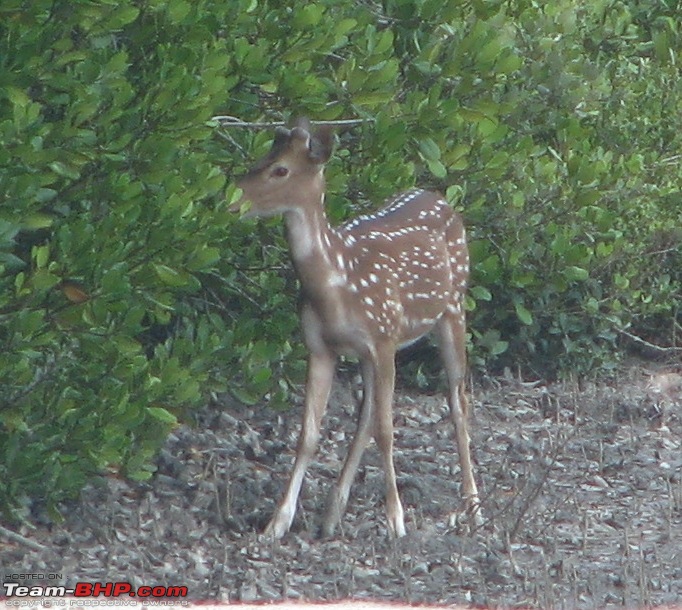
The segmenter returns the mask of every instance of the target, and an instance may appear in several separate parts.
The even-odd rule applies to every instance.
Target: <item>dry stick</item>
[[[34,550],[39,551],[43,551],[48,548],[40,544],[17,533],[2,526],[0,526],[0,535],[4,536],[7,539],[24,545]]]
[[[649,342],[629,332],[622,329],[616,328],[617,332],[627,337],[636,343],[660,354],[667,354],[682,353],[682,347],[662,347]]]
[[[268,129],[280,126],[285,126],[288,124],[282,121],[268,122],[252,122],[244,121],[236,117],[228,115],[220,115],[211,117],[211,120],[219,122],[221,127],[236,127],[254,129]],[[313,121],[313,124],[318,125],[345,126],[351,126],[360,125],[371,121],[374,119],[338,119],[340,120],[317,121]]]
[[[523,519],[533,503],[539,495],[549,477],[551,470],[558,461],[562,450],[567,446],[568,442],[577,435],[574,433],[569,435],[562,441],[558,443],[550,455],[550,459],[544,464],[544,469],[541,473],[537,482],[531,486],[530,492],[521,505],[519,513],[513,525],[508,534],[508,539],[510,542],[514,540],[522,524]]]

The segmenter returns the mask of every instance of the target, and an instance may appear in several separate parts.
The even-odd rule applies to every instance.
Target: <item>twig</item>
[[[285,126],[288,124],[282,121],[266,122],[254,122],[244,121],[236,117],[228,115],[218,115],[211,118],[211,120],[219,122],[221,127],[236,127],[252,129],[268,129],[280,126]],[[362,124],[373,121],[373,119],[338,119],[340,120],[317,121],[312,121],[313,124],[318,125],[345,126],[353,126]]]
[[[0,526],[0,535],[4,536],[7,539],[24,545],[34,550],[39,551],[43,551],[48,548],[40,544],[17,533],[2,526]]]
[[[551,470],[557,463],[562,450],[569,444],[567,443],[577,435],[575,431],[568,435],[562,442],[558,442],[549,460],[547,460],[543,463],[544,468],[540,474],[539,478],[531,488],[520,507],[519,512],[512,527],[509,529],[508,540],[513,541],[516,537],[521,526],[525,515],[539,495],[549,478]]]
[[[242,155],[246,156],[246,152],[243,147],[239,145],[229,133],[224,133],[216,130],[216,134],[221,138],[225,140],[240,151]]]
[[[660,354],[667,354],[682,353],[682,347],[662,347],[649,342],[629,332],[622,329],[616,328],[617,332],[627,337],[637,344]]]
[[[645,253],[650,256],[655,256],[663,254],[666,254],[670,252],[675,252],[679,250],[679,245],[674,245],[676,246],[655,251]]]

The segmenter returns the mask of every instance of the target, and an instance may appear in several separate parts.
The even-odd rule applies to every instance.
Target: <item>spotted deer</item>
[[[415,188],[393,198],[377,212],[358,217],[338,227],[331,227],[324,211],[325,183],[323,169],[332,152],[333,134],[326,126],[313,131],[307,119],[300,119],[292,129],[277,128],[271,151],[237,182],[244,194],[233,210],[250,203],[247,216],[283,215],[291,259],[300,283],[300,317],[304,340],[309,352],[303,420],[292,473],[284,495],[264,533],[280,539],[291,527],[304,475],[318,443],[321,421],[326,409],[338,355],[352,355],[359,360],[364,387],[357,428],[339,478],[331,490],[322,527],[323,535],[331,535],[345,510],[351,485],[364,450],[373,436],[380,451],[385,472],[387,522],[390,533],[397,537],[405,535],[404,513],[398,490],[393,455],[393,428],[392,413],[396,352],[435,328],[449,384],[449,405],[456,433],[463,484],[463,494],[469,513],[479,518],[479,498],[472,470],[464,380],[466,363],[464,298],[469,270],[465,230],[460,216],[436,193]]]

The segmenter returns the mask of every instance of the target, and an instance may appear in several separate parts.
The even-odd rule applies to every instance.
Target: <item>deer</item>
[[[308,354],[303,420],[291,473],[285,492],[263,534],[280,540],[291,528],[306,470],[317,449],[322,419],[326,411],[338,358],[349,355],[358,359],[363,388],[355,432],[337,482],[331,487],[322,524],[322,536],[332,536],[344,513],[363,452],[373,437],[378,447],[385,476],[385,505],[388,533],[396,539],[406,535],[404,510],[399,494],[393,457],[393,404],[396,353],[434,329],[449,386],[448,403],[455,430],[466,512],[481,524],[480,501],[471,461],[467,398],[465,394],[466,350],[464,301],[469,272],[469,258],[463,218],[437,193],[415,188],[391,198],[379,211],[357,217],[336,227],[330,226],[325,211],[325,165],[333,153],[334,131],[326,124],[313,129],[309,119],[301,118],[291,128],[277,127],[270,151],[236,182],[243,194],[230,208],[247,216],[283,215],[290,257],[300,285],[299,314],[303,338]],[[450,525],[456,524],[457,515],[450,516]]]

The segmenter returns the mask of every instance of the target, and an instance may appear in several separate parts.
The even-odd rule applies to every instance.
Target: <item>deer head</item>
[[[246,216],[267,216],[286,212],[309,202],[319,205],[324,191],[324,182],[323,169],[331,154],[333,146],[333,133],[329,127],[320,127],[313,131],[310,122],[303,117],[297,121],[291,130],[281,127],[277,128],[272,147],[268,154],[256,163],[248,173],[238,180],[237,185],[244,191],[241,199],[233,205],[231,209],[239,209],[244,202],[252,203]]]

